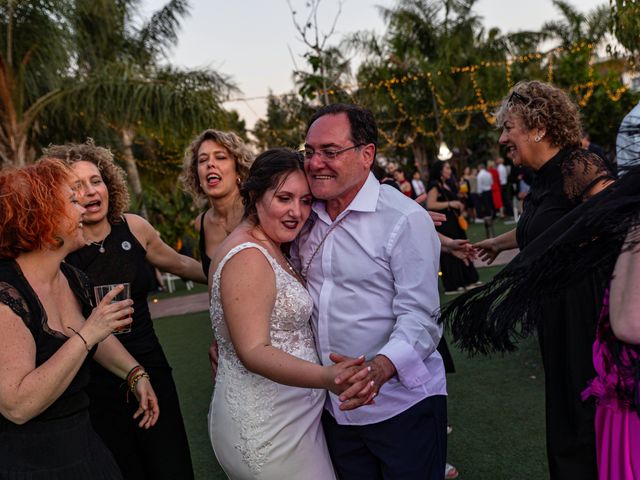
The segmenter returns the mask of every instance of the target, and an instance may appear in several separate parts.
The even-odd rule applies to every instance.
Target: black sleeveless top
[[[201,222],[199,236],[199,249],[200,257],[205,277],[208,277],[211,260],[208,256],[206,252],[206,242],[204,226],[205,211],[201,216]]]
[[[154,331],[146,297],[154,287],[154,276],[153,267],[146,261],[146,251],[131,232],[123,216],[122,222],[111,224],[111,231],[102,244],[105,253],[99,253],[100,245],[90,244],[68,255],[65,261],[85,272],[94,285],[130,283],[131,298],[134,302],[134,312],[131,332],[120,334],[116,337],[140,364],[146,367],[159,366],[169,366]],[[94,373],[104,373],[100,368]]]
[[[0,303],[7,305],[15,314],[21,318],[33,336],[36,347],[35,367],[38,367],[47,361],[70,338],[63,333],[50,329],[47,323],[47,315],[37,295],[24,276],[17,262],[5,259],[0,261]],[[47,409],[26,423],[39,422],[66,417],[88,408],[89,398],[85,390],[89,382],[91,360],[96,349],[95,345],[76,375],[67,388]],[[85,318],[90,315],[93,307],[89,280],[84,274],[71,266],[63,263],[61,269],[67,280],[72,291],[81,307],[82,314]],[[10,421],[0,415],[0,429]]]

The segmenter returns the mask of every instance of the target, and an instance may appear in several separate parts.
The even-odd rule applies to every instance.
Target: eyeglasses
[[[315,154],[330,160],[335,158],[339,155],[346,152],[363,146],[367,144],[358,144],[353,146],[338,150],[330,150],[322,149],[324,150],[305,149],[303,153],[305,160],[311,160]]]
[[[509,103],[513,104],[514,103],[514,99],[518,101],[522,104],[525,105],[529,104],[531,100],[527,97],[513,90],[510,96],[507,101],[508,105]]]

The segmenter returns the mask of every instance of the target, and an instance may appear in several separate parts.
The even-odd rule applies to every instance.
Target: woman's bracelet
[[[87,352],[90,352],[91,350],[87,342],[83,336],[76,330],[72,327],[68,326],[67,328],[68,328],[73,332],[82,340],[85,345]]]
[[[131,368],[131,370],[127,373],[126,378],[126,382],[128,386],[130,383],[130,381],[134,374],[139,371],[144,371],[144,368],[140,365],[135,365],[135,366]]]
[[[141,378],[145,378],[149,380],[150,380],[150,376],[145,371],[141,371],[133,376],[129,384],[130,391],[133,393],[135,392],[135,389],[138,382]]]

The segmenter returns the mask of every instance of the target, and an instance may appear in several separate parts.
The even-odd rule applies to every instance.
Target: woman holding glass
[[[63,261],[68,254],[84,246],[82,217],[85,211],[72,188],[76,180],[71,170],[59,161],[45,158],[33,166],[0,172],[0,267],[0,477],[18,480],[75,479],[122,479],[117,464],[91,425],[88,412],[89,398],[87,394],[92,358],[110,372],[121,384],[124,379],[140,403],[131,407],[136,428],[148,429],[157,422],[159,413],[158,403],[147,374],[111,333],[118,328],[130,324],[133,311],[131,300],[110,303],[123,287],[116,288],[95,307],[89,281],[84,274]],[[124,398],[125,391],[115,392]]]

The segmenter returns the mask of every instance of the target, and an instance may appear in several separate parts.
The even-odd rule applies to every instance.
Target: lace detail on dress
[[[561,169],[563,180],[563,188],[566,195],[570,200],[585,201],[584,197],[588,190],[595,185],[598,181],[612,177],[603,159],[597,155],[585,150],[580,149],[576,149],[563,159],[561,165]]]
[[[247,248],[256,248],[264,254],[274,270],[276,282],[276,300],[270,320],[271,345],[299,358],[318,363],[318,359],[309,322],[313,304],[311,298],[303,286],[280,266],[274,258],[262,247],[256,244],[247,242],[234,247],[221,261],[213,275],[212,282],[212,294],[210,310],[213,331],[219,348],[219,366],[217,384],[226,383],[226,400],[233,419],[239,426],[241,443],[234,446],[242,455],[243,459],[256,476],[268,459],[272,445],[268,438],[268,421],[273,413],[273,404],[277,396],[279,385],[271,380],[248,371],[236,355],[224,318],[220,296],[220,276],[225,263],[238,252]],[[310,389],[310,395],[317,395],[322,392]]]
[[[91,282],[88,276],[81,270],[70,265],[67,266],[71,267],[67,270],[73,278],[68,279],[75,282],[79,288],[77,289],[72,289],[81,296],[84,302],[91,307],[94,308],[95,304]]]
[[[27,305],[23,297],[15,287],[5,282],[0,282],[0,302],[8,306],[15,314],[21,318],[28,328],[31,324],[31,316]]]

